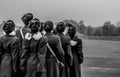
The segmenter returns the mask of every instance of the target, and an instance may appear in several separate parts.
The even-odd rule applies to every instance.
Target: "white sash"
[[[23,27],[20,29],[20,33],[23,39],[24,39],[24,36],[22,31]]]

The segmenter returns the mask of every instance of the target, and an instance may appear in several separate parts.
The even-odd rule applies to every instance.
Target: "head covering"
[[[27,13],[23,15],[22,20],[25,24],[26,25],[30,24],[29,23],[33,18],[33,14],[31,13]]]
[[[74,26],[72,24],[68,23],[66,23],[66,27],[69,27]]]
[[[40,20],[37,18],[32,19],[35,20],[37,25],[38,25],[39,28],[40,26]]]
[[[65,26],[63,22],[60,22],[58,23],[56,28],[57,32],[61,33],[64,32],[65,28]]]
[[[3,29],[6,34],[8,34],[12,32],[13,30],[14,32],[15,26],[15,25],[13,21],[11,20],[9,20],[5,22],[3,26]]]
[[[52,29],[53,31],[53,22],[51,21],[46,21],[44,26],[44,30],[47,32],[51,32]]]
[[[72,25],[72,26],[69,27],[68,32],[68,33],[70,37],[74,37],[76,33],[76,27]]]
[[[38,32],[39,27],[38,23],[39,22],[34,19],[30,21],[29,28],[30,28],[32,33]]]

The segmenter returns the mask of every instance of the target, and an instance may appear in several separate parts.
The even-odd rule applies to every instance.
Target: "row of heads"
[[[4,21],[3,26],[3,30],[4,30],[6,34],[8,34],[14,30],[15,28],[15,23],[11,20],[6,20],[8,21]],[[29,23],[33,18],[33,14],[31,13],[26,13],[25,15],[24,13],[21,19],[25,25],[28,25]]]
[[[47,32],[51,32],[52,31],[54,27],[54,23],[52,21],[48,21],[44,22],[44,26],[43,23],[41,26],[40,20],[37,18],[33,18],[33,14],[31,13],[27,13],[23,15],[22,18],[21,18],[25,25],[29,27],[31,30],[31,32],[35,33],[36,32],[44,30]],[[69,27],[69,31],[71,31],[75,33],[76,33],[76,26],[75,28],[72,24],[68,23],[60,22],[56,25],[56,28],[55,28],[57,32],[61,33],[64,32],[65,28],[68,27]],[[15,29],[15,24],[12,20],[8,20],[6,21],[5,22],[3,28],[3,29],[5,32],[5,33],[9,34],[11,32]]]

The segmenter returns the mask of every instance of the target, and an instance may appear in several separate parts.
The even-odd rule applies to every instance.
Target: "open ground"
[[[82,65],[82,77],[120,77],[120,41],[113,41],[97,40],[92,40],[82,39],[83,43],[83,50],[85,58],[84,59],[84,63]]]

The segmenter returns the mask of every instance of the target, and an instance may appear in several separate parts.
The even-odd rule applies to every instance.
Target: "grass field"
[[[101,57],[106,57],[109,58],[107,57],[112,58],[120,58],[120,41],[111,41],[97,40],[89,40],[83,39],[83,51],[85,56]]]
[[[120,36],[83,36],[81,37],[85,39],[98,40],[105,40],[108,41],[106,40],[116,41],[120,41]]]
[[[112,41],[96,40],[89,40],[83,39],[83,50],[85,58],[84,59],[84,63],[82,65],[82,77],[120,77],[120,41]]]

